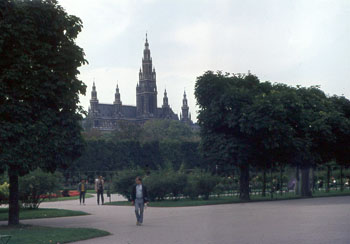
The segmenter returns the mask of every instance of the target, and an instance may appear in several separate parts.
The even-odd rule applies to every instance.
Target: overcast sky
[[[95,78],[99,103],[113,103],[116,84],[119,84],[122,103],[128,105],[136,105],[136,86],[144,48],[145,34],[147,30],[153,64],[157,71],[158,107],[161,107],[164,89],[168,91],[169,103],[175,113],[179,114],[181,110],[183,91],[186,90],[190,111],[195,119],[197,109],[194,94],[194,86],[196,78],[208,70],[238,73],[245,73],[249,70],[263,81],[277,82],[304,86],[319,85],[328,94],[344,95],[350,99],[350,0],[245,0],[215,0],[210,1],[200,0],[194,1],[184,0],[58,0],[68,13],[82,18],[84,27],[76,42],[84,49],[89,64],[82,67],[80,78],[87,86],[87,97],[81,96],[81,104],[88,110],[92,83]]]

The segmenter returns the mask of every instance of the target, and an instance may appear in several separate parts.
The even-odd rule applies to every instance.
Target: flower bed
[[[56,198],[64,196],[71,197],[76,196],[80,196],[79,191],[75,190],[70,190],[68,191],[67,191],[66,195],[62,193],[64,192],[62,191],[60,191],[60,194],[56,194],[54,193],[50,194],[46,194],[40,195],[40,198],[44,199],[51,198]]]

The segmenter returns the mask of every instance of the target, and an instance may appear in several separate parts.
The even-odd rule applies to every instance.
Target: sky
[[[305,86],[319,85],[328,95],[343,95],[350,99],[350,0],[342,0],[205,0],[58,0],[68,13],[80,17],[84,27],[77,39],[77,44],[84,49],[89,64],[81,67],[79,77],[87,86],[86,96],[80,96],[81,104],[88,110],[93,80],[95,80],[99,103],[113,103],[116,84],[119,88],[123,105],[135,105],[138,74],[141,65],[146,33],[147,31],[153,64],[157,72],[158,108],[162,105],[164,89],[167,89],[169,103],[175,113],[181,113],[183,92],[186,91],[192,119],[196,120],[198,107],[194,95],[195,79],[209,70],[236,73],[245,73],[249,70],[263,81]]]

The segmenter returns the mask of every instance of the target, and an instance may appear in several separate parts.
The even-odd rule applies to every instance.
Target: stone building
[[[88,115],[84,123],[85,128],[95,128],[101,130],[113,130],[117,128],[118,122],[122,120],[126,121],[130,121],[141,124],[150,119],[162,119],[179,120],[179,116],[174,113],[169,104],[166,89],[164,92],[162,107],[158,107],[157,97],[158,93],[157,89],[156,74],[155,68],[153,68],[151,55],[146,34],[145,47],[143,53],[142,66],[139,72],[139,80],[136,87],[136,106],[124,105],[122,103],[118,85],[116,86],[115,97],[113,104],[103,104],[98,102],[97,93],[95,82],[93,84]],[[186,93],[184,93],[182,111],[180,115],[180,121],[191,126],[193,125],[187,102]]]

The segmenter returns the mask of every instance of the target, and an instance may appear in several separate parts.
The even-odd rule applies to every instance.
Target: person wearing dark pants
[[[148,195],[147,188],[142,184],[142,180],[141,177],[136,177],[135,181],[136,183],[137,184],[133,187],[131,197],[133,206],[134,204],[135,206],[135,210],[136,218],[137,220],[136,225],[142,225],[143,221],[143,217],[144,207],[148,202]]]
[[[87,188],[87,184],[86,186],[85,180],[82,179],[78,186],[78,190],[80,194],[79,201],[80,199],[80,206],[82,203],[82,201],[84,206],[85,204],[85,195]]]
[[[98,180],[95,183],[95,190],[97,193],[97,203],[99,206],[100,202],[100,196],[101,198],[101,203],[103,206],[104,202],[104,198],[103,194],[104,190],[104,181],[102,176],[99,176]]]

